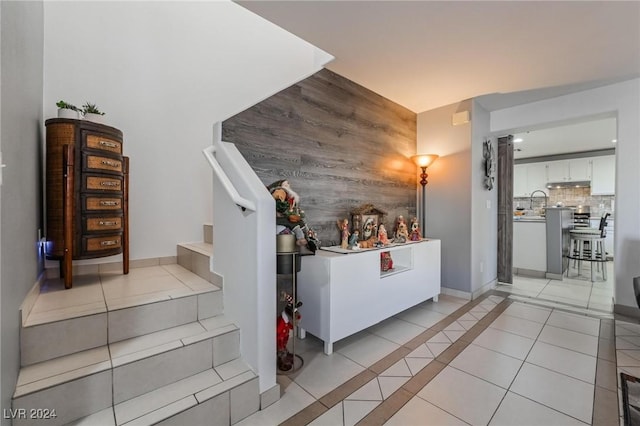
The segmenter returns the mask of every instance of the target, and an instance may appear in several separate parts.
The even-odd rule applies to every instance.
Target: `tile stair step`
[[[185,242],[177,245],[177,252],[178,264],[211,283],[218,284],[215,280],[210,270],[210,260],[213,253],[213,246],[211,243],[201,242]]]
[[[220,381],[230,379],[249,369],[239,358],[239,330],[232,322],[223,316],[218,316],[83,351],[24,367],[20,371],[13,401],[13,408],[35,408],[46,407],[55,408],[60,417],[50,425],[62,424],[107,408],[114,403],[119,404],[131,399],[208,370],[216,369]]]
[[[257,377],[241,359],[236,359],[214,369],[210,369],[129,400],[75,421],[68,426],[100,425],[107,426],[125,425],[129,426],[158,424],[167,425],[198,425],[202,424],[223,425],[234,424],[257,411],[259,403]]]
[[[219,287],[207,283],[207,287],[200,287],[188,293],[153,297],[144,300],[140,299],[119,305],[111,305],[112,309],[87,315],[81,315],[60,320],[42,323],[31,323],[21,329],[21,358],[23,366],[30,365],[132,338],[221,315],[223,311],[223,294]]]

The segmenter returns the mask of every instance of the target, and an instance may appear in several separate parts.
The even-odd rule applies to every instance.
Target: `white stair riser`
[[[166,352],[117,367],[113,368],[113,387],[114,403],[117,404],[153,390],[209,369],[213,367],[213,338]]]
[[[216,291],[214,292],[203,293],[198,295],[198,320],[202,320],[208,318],[214,317],[223,314],[224,310],[223,305],[223,291]]]
[[[13,420],[13,426],[23,426],[40,425],[55,426],[62,425],[82,417],[95,413],[112,405],[112,371],[107,370],[36,392],[13,400],[13,410],[26,409],[27,418],[17,418]],[[44,409],[55,410],[56,417],[45,420],[41,419],[29,418],[30,409]]]
[[[169,328],[196,321],[198,310],[197,306],[198,302],[197,296],[188,296],[183,298],[167,300],[113,311],[109,311],[108,320],[109,331],[108,342],[111,343],[147,334]]]
[[[213,228],[212,224],[204,224],[203,227],[203,239],[205,243],[209,244],[213,244]]]
[[[105,345],[107,341],[107,313],[101,313],[87,316],[29,327],[21,328],[21,365],[25,366],[81,351]]]
[[[177,249],[178,259],[178,264],[204,279],[212,283],[212,279],[210,269],[210,257],[204,254],[194,251],[182,246],[178,245]]]

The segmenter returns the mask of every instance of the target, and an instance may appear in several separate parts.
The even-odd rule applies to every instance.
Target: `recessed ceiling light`
[[[517,138],[513,140],[514,143],[518,143],[523,142],[523,139],[521,138]]]
[[[617,142],[617,139],[611,139],[613,140],[610,142],[615,143]]]

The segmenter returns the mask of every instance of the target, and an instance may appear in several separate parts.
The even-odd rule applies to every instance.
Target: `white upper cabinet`
[[[563,182],[568,180],[569,176],[569,160],[560,160],[558,161],[552,161],[547,163],[547,174],[548,182]]]
[[[546,168],[546,163],[529,163],[527,164],[520,164],[514,165],[514,197],[529,197],[534,190],[545,190],[547,181]],[[536,193],[536,196],[543,196],[543,193]]]
[[[615,195],[615,155],[610,156],[594,157],[592,159],[592,169],[591,192],[592,195]]]
[[[591,180],[591,158],[579,158],[576,159],[553,161],[547,163],[547,172],[548,182],[561,182],[584,181]]]
[[[527,182],[527,164],[519,164],[514,166],[514,192],[513,197],[524,197],[528,196],[527,189],[528,191]]]
[[[547,178],[547,168],[545,163],[529,163],[527,169],[527,187],[529,195],[536,190],[540,190],[545,191],[548,196],[548,191],[546,190]],[[544,196],[539,191],[535,196]]]
[[[591,180],[591,158],[581,158],[577,159],[573,159],[569,160],[569,181],[587,181]]]

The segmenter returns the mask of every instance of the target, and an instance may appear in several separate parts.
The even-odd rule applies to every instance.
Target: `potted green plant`
[[[105,113],[100,111],[95,104],[87,102],[83,105],[83,110],[84,119],[95,122],[102,123],[103,121],[103,117]]]
[[[76,119],[80,119],[80,109],[74,105],[61,100],[56,103],[56,105],[58,108],[58,118]]]

